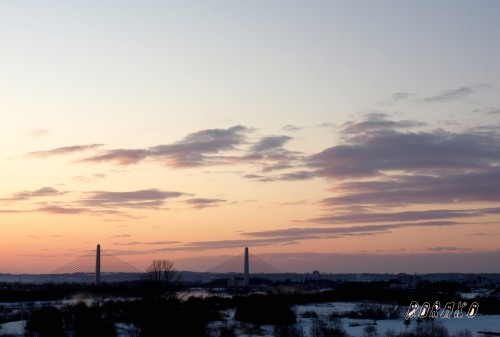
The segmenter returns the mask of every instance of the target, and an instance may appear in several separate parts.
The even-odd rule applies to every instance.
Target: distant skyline
[[[500,272],[500,74],[499,3],[495,1],[406,1],[350,2],[187,1],[119,1],[70,3],[63,1],[0,1],[0,145],[0,273],[47,273],[94,249],[96,244],[138,268],[145,268],[153,258],[172,259],[179,270],[205,271],[232,256],[242,254],[244,247],[285,272],[362,272]]]

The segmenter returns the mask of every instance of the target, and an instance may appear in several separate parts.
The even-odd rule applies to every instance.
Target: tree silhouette
[[[266,324],[275,325],[287,325],[296,323],[296,316],[294,311],[290,309],[290,305],[282,298],[275,296],[251,295],[242,299],[238,305],[234,316],[235,320],[253,324],[257,326]]]
[[[29,318],[26,323],[25,331],[25,335],[29,337],[64,337],[65,335],[63,327],[63,318],[61,312],[57,308],[53,307],[45,307],[37,310],[33,312]]]
[[[151,261],[151,263],[146,270],[145,283],[147,295],[148,294],[159,299],[167,299],[173,296],[178,289],[180,281],[180,279],[176,271],[173,266],[173,262],[169,260],[161,259]]]

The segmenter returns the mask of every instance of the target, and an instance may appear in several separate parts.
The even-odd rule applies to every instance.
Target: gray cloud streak
[[[298,126],[290,124],[288,124],[283,127],[284,132],[285,131],[289,131],[291,132],[300,131],[302,128]]]
[[[291,243],[287,240],[283,240],[282,238],[250,238],[246,239],[227,240],[205,241],[201,241],[185,243],[179,246],[160,249],[160,251],[204,251],[216,249],[235,248],[239,248],[247,246],[257,247],[258,246],[266,246],[278,244],[286,244]]]
[[[48,197],[52,197],[62,195],[68,193],[66,192],[62,192],[52,187],[44,187],[37,190],[29,191],[25,191],[14,193],[11,198],[0,199],[1,200],[13,201],[28,200],[34,198]]]
[[[213,155],[225,151],[234,150],[236,146],[244,143],[245,139],[244,134],[250,130],[245,127],[240,125],[225,129],[211,129],[199,131],[188,135],[183,139],[176,143],[165,145],[160,145],[144,149],[121,149],[109,150],[103,154],[86,158],[81,162],[112,162],[119,165],[127,165],[137,163],[143,160],[148,159],[162,162],[166,165],[176,167],[189,167],[221,163],[223,159]]]
[[[362,226],[323,228],[303,228],[287,229],[281,232],[246,233],[250,235],[282,235],[294,240],[301,238],[333,237],[392,231],[405,227],[454,225],[465,224],[455,220],[499,214],[500,208],[472,207],[456,209],[462,203],[499,203],[500,196],[500,129],[494,126],[480,127],[459,132],[448,132],[441,130],[414,132],[414,128],[426,127],[425,124],[409,121],[390,121],[387,114],[367,114],[364,121],[347,123],[342,133],[345,137],[342,143],[312,155],[308,159],[309,168],[317,175],[333,183],[331,191],[335,194],[320,201],[326,207],[323,215],[312,218],[310,222],[333,225],[350,224],[367,224]],[[405,207],[411,205],[420,205],[420,211],[387,211],[396,207]],[[424,209],[438,205],[450,205],[449,209]]]
[[[263,138],[255,144],[252,146],[251,151],[253,152],[257,152],[272,151],[277,149],[281,149],[285,143],[286,143],[292,139],[292,137],[286,136],[269,136]]]
[[[443,92],[437,95],[427,97],[423,98],[424,103],[425,102],[444,102],[454,100],[461,99],[475,92],[475,91],[472,87],[466,86],[465,87],[461,87],[457,89],[449,90]]]
[[[414,93],[404,92],[398,92],[391,95],[391,100],[394,101],[398,101],[403,100],[415,95]]]
[[[375,180],[340,183],[335,190],[343,193],[339,196],[322,199],[322,203],[329,206],[364,205],[374,205],[397,206],[413,204],[429,204],[446,203],[453,204],[459,202],[500,202],[500,171],[492,168],[488,171],[475,173],[461,173],[446,175],[441,177],[423,176],[404,176],[392,177],[386,180]]]
[[[500,214],[500,208],[485,208],[483,209],[474,209],[452,210],[443,209],[439,210],[410,211],[398,212],[380,212],[376,213],[372,212],[362,212],[356,211],[339,214],[336,210],[335,214],[331,214],[311,219],[310,221],[319,223],[328,224],[357,223],[397,222],[406,221],[416,221],[465,218],[476,217],[493,214]]]
[[[305,240],[319,240],[343,238],[353,236],[371,236],[385,233],[389,233],[396,229],[414,227],[429,228],[460,225],[464,223],[449,221],[430,221],[428,222],[400,223],[396,224],[373,225],[353,226],[329,228],[289,228],[285,229],[254,232],[245,232],[240,234],[244,237],[240,239],[189,242],[159,249],[158,251],[205,251],[217,249],[238,248],[249,246],[255,247],[260,246],[284,245],[295,244]]]
[[[242,234],[251,237],[280,239],[284,241],[287,240],[324,239],[329,238],[338,238],[353,235],[372,235],[382,233],[387,233],[395,229],[415,227],[420,227],[427,228],[459,225],[464,223],[451,221],[430,221],[428,222],[398,223],[394,224],[364,225],[356,226],[315,228],[303,227],[292,228],[254,232],[246,232]]]
[[[80,200],[80,203],[87,206],[102,207],[108,207],[113,208],[117,207],[136,208],[156,208],[162,206],[167,199],[177,198],[186,194],[179,192],[163,191],[155,189],[149,189],[147,190],[143,190],[124,192],[120,192],[98,191],[89,193],[89,197],[85,199]]]
[[[211,207],[218,206],[221,204],[226,202],[227,201],[223,199],[219,199],[199,198],[193,198],[185,201],[188,204],[197,209],[202,209],[207,207]]]
[[[387,122],[379,120],[374,132],[373,121],[358,124],[355,133],[350,125],[344,131],[348,136],[344,144],[334,146],[312,155],[308,159],[308,163],[311,168],[317,169],[319,174],[327,178],[348,178],[378,176],[387,171],[405,171],[405,173],[442,175],[453,172],[476,170],[485,170],[490,166],[500,162],[500,135],[493,130],[478,132],[477,130],[461,133],[452,133],[439,130],[431,132],[399,132]],[[386,126],[381,127],[380,122]]]
[[[103,146],[103,144],[92,144],[88,145],[83,145],[63,147],[58,148],[44,151],[40,151],[28,153],[27,156],[33,157],[37,157],[42,158],[57,155],[63,155],[81,152],[98,148],[99,147]]]

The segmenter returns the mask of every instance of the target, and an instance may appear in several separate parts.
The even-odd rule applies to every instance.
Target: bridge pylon
[[[96,248],[84,255],[53,271],[51,273],[42,275],[33,282],[36,283],[53,283],[57,284],[66,283],[81,283],[99,285],[106,283],[110,283],[132,281],[139,281],[143,276],[145,272],[125,262],[104,250],[101,250],[100,244],[97,244]]]
[[[282,277],[283,273],[278,269],[256,256],[249,253],[249,248],[246,246],[242,254],[235,256],[211,269],[205,272],[201,278],[202,283],[212,284],[218,287],[241,287],[248,288],[251,286],[259,286],[267,281],[276,280]]]
[[[249,251],[248,247],[245,247],[244,264],[244,287],[248,287],[250,283],[249,266]]]
[[[95,275],[95,279],[94,283],[96,286],[100,285],[101,281],[101,257],[100,244],[97,244],[96,251],[96,260]]]

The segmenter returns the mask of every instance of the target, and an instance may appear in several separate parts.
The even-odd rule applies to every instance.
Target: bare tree
[[[173,262],[165,259],[154,259],[146,270],[146,274],[145,278],[146,284],[146,289],[149,294],[155,297],[166,299],[172,297],[175,293],[179,285],[180,279],[176,271],[173,266]]]

